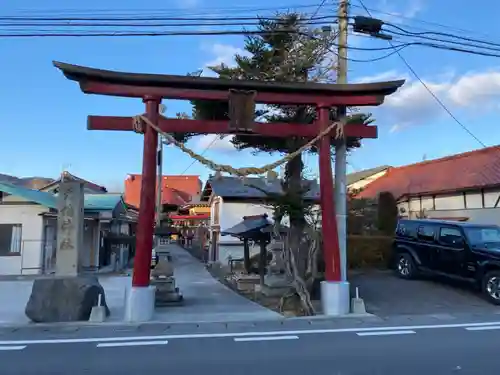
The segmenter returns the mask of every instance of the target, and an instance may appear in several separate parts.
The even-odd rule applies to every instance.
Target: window
[[[472,227],[470,228],[465,228],[466,235],[472,245],[478,245],[483,246],[486,244],[500,244],[500,229],[497,227]]]
[[[416,238],[417,227],[415,223],[409,222],[400,222],[397,228],[396,232],[398,236],[410,238]]]
[[[422,239],[430,241],[434,240],[434,230],[435,230],[433,226],[427,226],[420,226],[418,229],[418,236],[421,240]]]
[[[0,256],[19,255],[21,251],[21,242],[22,228],[21,224],[0,224]]]
[[[440,229],[439,238],[439,242],[445,245],[446,245],[457,248],[463,248],[464,242],[463,237],[460,231],[456,228],[442,228]]]

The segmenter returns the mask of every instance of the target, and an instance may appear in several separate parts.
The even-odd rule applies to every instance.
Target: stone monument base
[[[146,322],[152,320],[154,312],[155,302],[155,292],[156,288],[154,286],[140,287],[136,287],[132,286],[128,293],[126,302],[125,317],[126,322]]]
[[[159,307],[166,306],[177,305],[183,303],[183,297],[175,283],[175,279],[172,275],[168,277],[159,277],[151,281],[152,285],[156,288],[155,297],[155,306]]]
[[[261,290],[262,294],[268,297],[280,297],[286,293],[290,288],[290,282],[287,280],[285,275],[266,275],[264,278],[264,284]]]
[[[38,279],[34,281],[31,294],[25,309],[25,313],[28,318],[34,322],[39,323],[67,322],[78,321],[88,321],[93,307],[98,305],[99,295],[101,295],[100,301],[105,310],[106,317],[111,314],[106,304],[105,293],[97,278],[93,276],[58,276],[50,278]]]

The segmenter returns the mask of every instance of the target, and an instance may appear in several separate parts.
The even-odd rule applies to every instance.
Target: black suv
[[[485,297],[494,304],[500,305],[500,227],[493,225],[484,225],[461,222],[433,220],[413,220],[403,219],[398,222],[393,246],[394,264],[398,276],[405,279],[411,279],[417,277],[420,272],[425,272],[473,282],[480,287]]]

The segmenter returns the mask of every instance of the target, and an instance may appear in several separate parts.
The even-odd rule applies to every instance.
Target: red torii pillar
[[[229,90],[256,91],[255,99],[256,103],[299,105],[315,105],[319,116],[313,125],[298,124],[254,123],[250,134],[280,137],[291,137],[296,136],[313,138],[330,125],[329,109],[334,106],[374,106],[382,104],[386,95],[394,93],[405,81],[398,81],[377,83],[340,85],[309,83],[276,83],[249,81],[235,81],[212,78],[125,73],[102,70],[54,62],[67,78],[78,82],[83,93],[142,98],[146,105],[146,117],[166,133],[192,132],[197,133],[232,134],[226,121],[206,121],[175,119],[168,119],[159,115],[159,106],[162,98],[188,100],[229,100]],[[151,254],[152,250],[156,178],[156,151],[158,135],[154,129],[146,126],[144,137],[142,183],[136,243],[136,253],[132,286],[127,303],[127,319],[131,321],[145,321],[151,319],[154,311],[154,288],[149,287]],[[324,136],[319,143],[319,160],[323,242],[326,271],[325,280],[322,284],[322,301],[325,314],[340,315],[349,312],[349,284],[341,281],[340,258],[333,188],[333,177],[331,163],[331,136]],[[132,117],[88,116],[88,130],[134,131]],[[351,124],[344,128],[345,137],[366,138],[377,138],[377,127],[360,124]]]

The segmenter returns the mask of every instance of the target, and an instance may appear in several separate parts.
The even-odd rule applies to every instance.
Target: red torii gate
[[[313,138],[330,126],[329,109],[336,106],[377,106],[383,103],[385,96],[392,94],[403,84],[403,80],[377,83],[359,84],[279,83],[274,82],[227,80],[215,78],[168,75],[126,73],[96,69],[57,62],[53,63],[67,78],[78,82],[82,91],[87,94],[94,94],[141,98],[146,105],[146,118],[167,134],[188,132],[197,133],[232,134],[239,133],[281,137],[299,136]],[[315,105],[318,113],[316,122],[310,125],[287,123],[253,123],[243,129],[230,127],[229,121],[207,121],[165,118],[159,114],[159,107],[162,99],[228,101],[235,91],[245,94],[251,93],[254,103],[296,105]],[[144,140],[141,195],[132,287],[146,289],[149,285],[155,209],[157,131],[146,125]],[[335,212],[331,158],[331,138],[329,134],[319,141],[319,161],[323,240],[325,264],[325,278],[327,282],[341,282],[339,245]],[[88,130],[107,130],[134,131],[133,117],[88,116]],[[344,132],[345,137],[368,138],[377,138],[377,127],[360,124],[345,125]],[[140,314],[131,313],[131,320],[145,320],[149,313]],[[151,303],[150,298],[137,296],[136,303]]]

